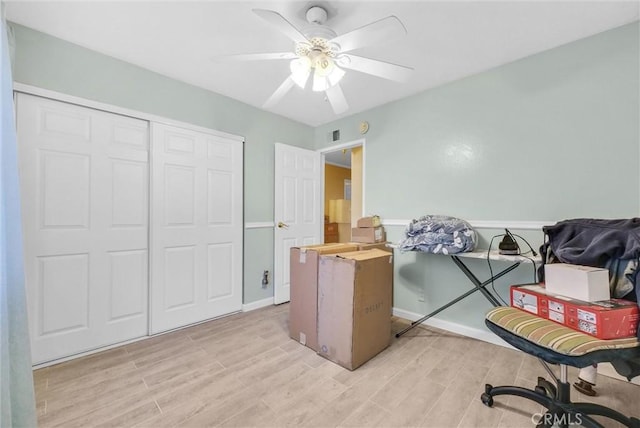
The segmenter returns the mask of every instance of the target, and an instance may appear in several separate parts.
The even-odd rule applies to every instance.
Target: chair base
[[[570,386],[568,382],[558,382],[557,388],[543,378],[538,378],[538,384],[534,390],[513,386],[501,386],[495,387],[489,384],[485,384],[485,391],[481,396],[481,400],[487,407],[492,407],[494,403],[493,397],[501,395],[513,395],[525,398],[535,402],[546,408],[547,412],[532,420],[541,428],[557,426],[563,428],[574,426],[582,426],[588,428],[604,428],[601,424],[594,420],[590,416],[603,416],[614,420],[630,428],[640,428],[640,420],[636,418],[630,418],[610,408],[592,403],[574,403],[570,401]]]
[[[593,384],[592,384],[581,379],[577,380],[579,381],[573,383],[574,388],[583,394],[587,395],[588,396],[593,396],[597,395],[596,391],[593,388]]]

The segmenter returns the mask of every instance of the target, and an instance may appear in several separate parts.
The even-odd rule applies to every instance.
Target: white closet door
[[[152,123],[152,161],[151,272],[151,333],[157,333],[240,310],[242,305],[243,186],[242,182],[243,150],[241,141],[166,125]]]
[[[17,99],[17,116],[24,239],[25,245],[25,272],[28,300],[33,362],[40,363],[146,335],[148,328],[148,122],[20,93]]]

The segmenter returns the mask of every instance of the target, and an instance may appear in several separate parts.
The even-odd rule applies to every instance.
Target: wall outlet
[[[417,300],[420,302],[424,302],[425,300],[425,294],[423,289],[420,289],[417,294]]]
[[[269,283],[269,272],[270,271],[266,270],[263,273],[262,282],[261,282],[263,290],[264,289],[266,289]]]

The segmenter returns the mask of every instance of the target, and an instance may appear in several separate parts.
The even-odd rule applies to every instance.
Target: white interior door
[[[321,182],[322,178],[321,163],[321,153],[287,145],[275,143],[275,174],[274,217],[275,221],[274,244],[274,303],[278,304],[290,301],[289,256],[291,247],[318,244],[322,242],[321,197]]]
[[[152,123],[152,132],[151,275],[151,333],[157,333],[240,310],[242,306],[243,180],[243,150],[241,141],[215,135],[162,124]]]
[[[33,363],[40,363],[146,335],[148,328],[148,122],[20,93],[17,98],[17,118],[25,255],[25,271]]]

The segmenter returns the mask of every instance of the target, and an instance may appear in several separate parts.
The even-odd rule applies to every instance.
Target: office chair
[[[615,362],[640,359],[640,343],[637,337],[609,340],[602,340],[512,307],[497,307],[487,314],[485,322],[490,330],[515,348],[534,356],[538,357],[549,374],[555,380],[555,385],[540,376],[534,390],[515,386],[493,386],[487,383],[481,399],[484,404],[490,407],[494,405],[494,397],[501,395],[514,395],[534,401],[548,410],[541,416],[537,426],[542,428],[557,426],[563,427],[580,425],[589,428],[603,428],[601,424],[590,416],[603,416],[614,420],[627,427],[640,428],[640,420],[635,417],[628,417],[610,408],[592,403],[575,403],[570,400],[570,384],[568,380],[568,366],[580,368],[603,362],[611,362],[616,368]],[[560,365],[560,378],[556,376],[546,363]]]

